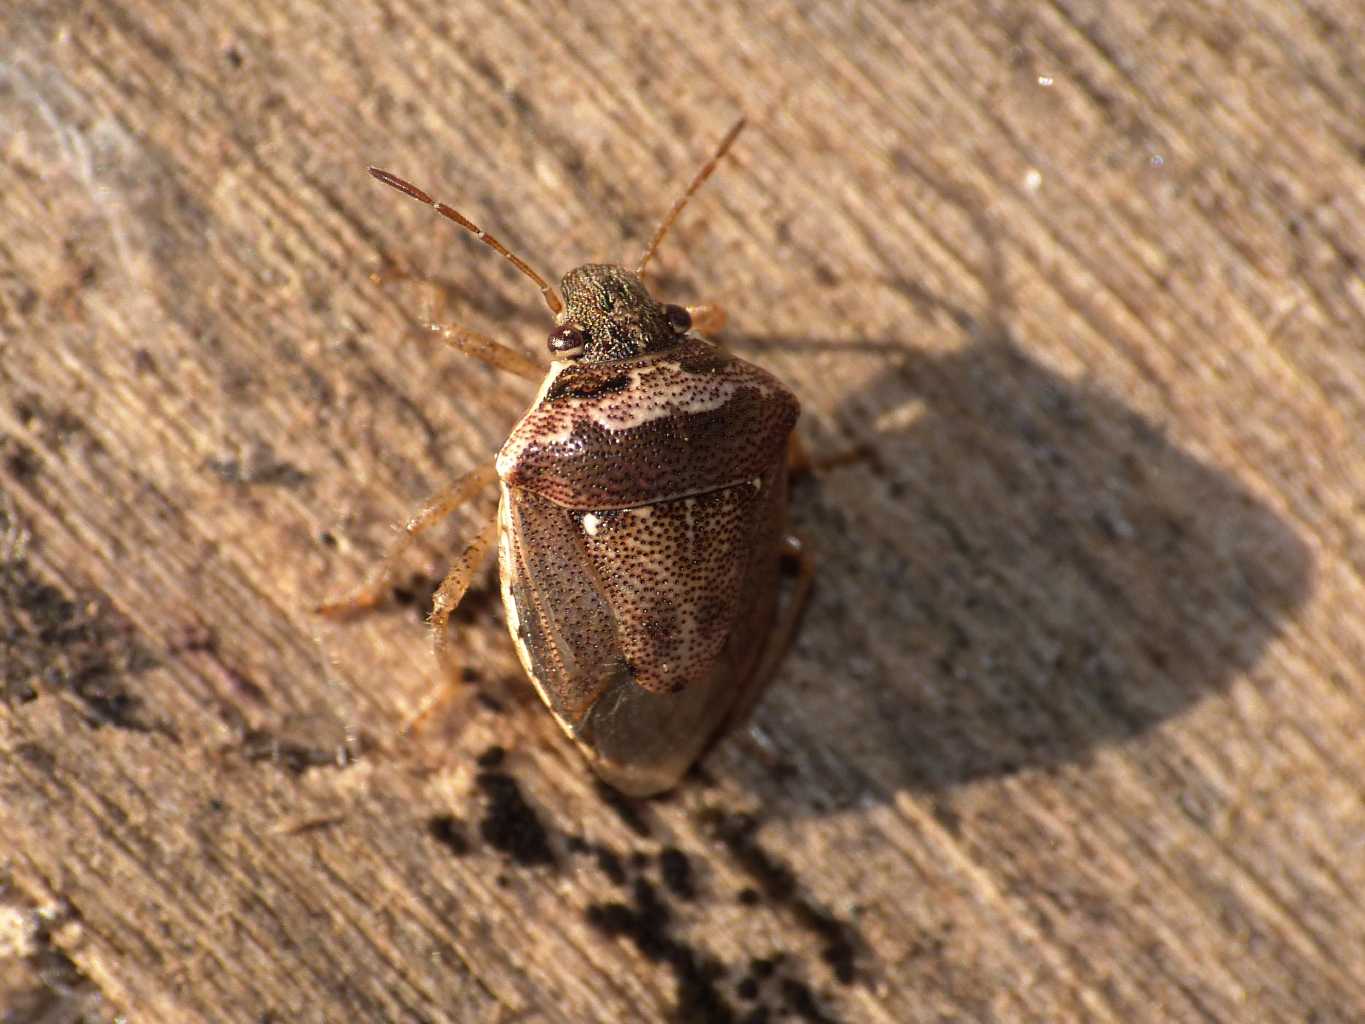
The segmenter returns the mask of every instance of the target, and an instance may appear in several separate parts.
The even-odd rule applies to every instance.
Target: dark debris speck
[[[243,735],[240,747],[241,754],[248,762],[268,762],[283,769],[291,775],[298,776],[312,768],[344,766],[345,754],[337,749],[312,745],[282,736],[265,729],[249,729]]]
[[[208,459],[204,464],[205,468],[225,483],[244,486],[249,485],[277,486],[296,490],[309,481],[309,475],[291,463],[275,458],[271,446],[263,445],[242,458],[226,457]]]

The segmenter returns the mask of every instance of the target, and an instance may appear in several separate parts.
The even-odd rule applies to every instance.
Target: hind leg
[[[757,703],[775,676],[794,639],[796,630],[809,599],[813,584],[815,568],[814,561],[802,540],[794,534],[788,534],[782,541],[782,558],[796,565],[796,581],[786,605],[781,611],[774,625],[755,670],[745,682],[718,735],[722,735],[746,722]]]

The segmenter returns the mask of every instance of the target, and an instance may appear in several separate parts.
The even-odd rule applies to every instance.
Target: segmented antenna
[[[712,158],[702,167],[684,193],[675,203],[654,234],[636,270],[636,275],[642,275],[647,264],[653,256],[662,240],[690,198],[710,176],[720,161],[725,155],[746,123],[746,119],[742,115],[728,131]]]
[[[370,166],[369,173],[378,180],[433,208],[440,214],[458,224],[499,253],[536,284],[542,293],[552,313],[559,314],[563,308],[563,304],[553,288],[523,260],[511,252],[498,240],[480,228],[452,207],[433,198],[419,188],[389,172]]]

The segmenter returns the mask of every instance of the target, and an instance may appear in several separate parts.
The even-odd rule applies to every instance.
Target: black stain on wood
[[[719,811],[712,811],[703,816],[703,824],[725,847],[738,864],[753,880],[764,897],[787,910],[803,928],[812,933],[821,943],[821,957],[842,984],[850,984],[856,979],[856,951],[860,942],[852,928],[802,894],[797,880],[791,869],[762,848],[756,837],[759,822],[749,815],[729,815]]]
[[[662,879],[670,891],[681,899],[690,901],[695,898],[696,892],[690,859],[678,848],[670,846],[663,849],[659,855],[659,862]]]
[[[717,981],[724,973],[721,965],[672,935],[672,915],[649,880],[638,878],[633,885],[633,902],[629,904],[617,901],[593,904],[587,908],[587,919],[594,928],[609,936],[627,938],[648,961],[667,965],[673,973],[676,986],[676,1004],[669,1019],[678,1024],[725,1024],[736,1020],[734,1011],[718,990]]]
[[[483,751],[476,760],[477,765],[483,769],[495,769],[504,762],[506,751],[501,745],[492,745]]]
[[[642,838],[649,838],[652,834],[652,829],[643,812],[642,805],[598,779],[595,784],[595,789],[600,798],[612,809],[620,820],[636,835]]]
[[[522,866],[555,866],[559,862],[550,843],[549,833],[538,814],[525,799],[516,781],[506,773],[486,770],[478,773],[476,781],[489,802],[480,825],[480,834],[487,843]]]
[[[23,556],[20,543],[15,541],[9,550],[0,550],[0,699],[12,705],[34,700],[46,692],[63,692],[73,697],[91,728],[107,726],[142,732],[160,731],[175,738],[172,730],[147,718],[141,700],[126,686],[131,678],[156,666],[157,662],[132,623],[114,609],[104,594],[86,589],[71,595],[38,577]],[[21,530],[0,501],[0,538],[20,536]]]
[[[451,814],[444,814],[431,817],[427,823],[427,835],[444,846],[457,857],[465,856],[470,850],[470,844],[464,833],[461,822]]]

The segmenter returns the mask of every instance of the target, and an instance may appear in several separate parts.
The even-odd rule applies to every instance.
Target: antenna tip
[[[437,205],[433,199],[423,191],[405,180],[387,171],[372,166],[367,169],[371,175],[381,182],[415,199],[433,206]]]

